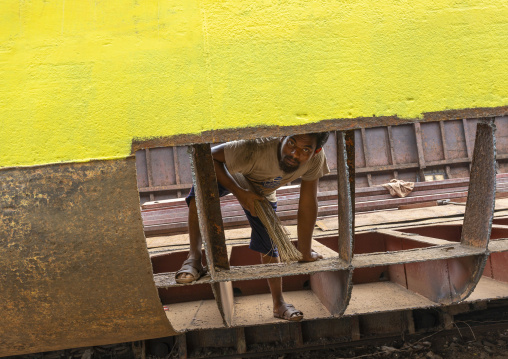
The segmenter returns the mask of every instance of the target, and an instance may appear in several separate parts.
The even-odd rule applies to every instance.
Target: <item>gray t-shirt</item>
[[[229,142],[225,145],[224,150],[226,167],[231,174],[240,173],[256,188],[257,192],[265,196],[270,202],[276,202],[275,190],[284,185],[301,177],[302,180],[309,181],[317,179],[330,172],[326,161],[326,157],[323,150],[313,156],[309,160],[298,168],[295,172],[289,173],[285,173],[280,169],[278,153],[279,150],[280,138],[265,138],[267,139],[244,140]]]

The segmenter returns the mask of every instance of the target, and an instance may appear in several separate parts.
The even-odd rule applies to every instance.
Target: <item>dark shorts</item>
[[[249,248],[260,253],[274,257],[278,257],[279,256],[277,248],[273,244],[264,226],[258,217],[252,216],[249,211],[243,209],[246,215],[252,229],[251,234],[251,239],[250,243]],[[220,184],[218,184],[219,196],[222,197],[230,193],[227,189]],[[195,197],[194,186],[193,186],[190,191],[188,195],[185,199],[188,206],[190,203],[191,197]],[[269,202],[274,210],[275,212],[277,208],[277,202]]]

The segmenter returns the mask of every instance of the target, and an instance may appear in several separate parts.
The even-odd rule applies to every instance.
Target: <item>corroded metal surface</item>
[[[353,205],[351,193],[355,191],[350,188],[350,180],[348,164],[348,150],[351,151],[351,149],[346,142],[346,132],[336,132],[337,146],[337,169],[338,191],[338,201],[339,243],[338,247],[339,257],[348,263],[350,263],[352,259],[353,237],[354,237],[353,218],[354,205]]]
[[[195,196],[199,225],[201,234],[205,248],[206,257],[210,273],[213,279],[217,271],[230,268],[225,241],[224,229],[220,205],[220,201],[217,181],[214,168],[214,162],[209,144],[199,144],[191,146],[190,150],[192,167],[192,174],[196,198]],[[222,283],[212,283],[212,288],[218,308],[225,325],[231,325],[234,309],[233,291],[231,282],[224,282]]]
[[[61,164],[38,167],[0,170],[0,314],[2,318],[0,329],[0,356],[131,341],[176,334],[166,318],[155,287],[140,216],[134,158],[119,161],[98,161],[80,164]]]
[[[199,134],[190,134],[159,138],[141,139],[134,139],[131,148],[131,154],[133,154],[138,150],[148,148],[190,145],[196,143],[214,143],[235,140],[239,138],[246,139],[253,139],[263,137],[278,137],[290,134],[299,134],[328,131],[349,130],[362,127],[365,128],[383,126],[404,124],[416,122],[424,122],[471,118],[491,117],[508,115],[508,106],[500,106],[502,107],[482,108],[474,108],[458,110],[451,110],[427,113],[423,113],[423,120],[399,118],[395,116],[368,117],[349,119],[334,119],[324,120],[319,122],[296,126],[271,126],[240,128],[232,128],[209,131],[205,131]]]
[[[355,210],[356,194],[355,196],[356,188],[355,182],[356,174],[356,167],[355,162],[356,158],[355,143],[355,134],[353,130],[345,132],[345,138],[347,158],[347,162],[349,182],[349,187],[351,202],[351,227],[353,236],[354,238],[355,222]],[[353,252],[354,241],[353,240],[351,251]]]
[[[479,122],[477,128],[475,146],[473,154],[469,187],[461,240],[461,244],[482,248],[486,248],[490,237],[492,222],[494,211],[496,183],[496,170],[495,159],[496,155],[495,132],[494,119]]]
[[[195,200],[198,213],[199,224],[207,259],[208,267],[213,278],[216,268],[229,269],[229,263],[227,253],[219,196],[213,161],[209,144],[199,144],[191,147],[193,180],[196,194]]]
[[[335,316],[341,316],[347,308],[351,297],[352,285],[352,270],[347,270],[326,272],[321,272],[311,275],[310,283],[312,290],[331,314]]]

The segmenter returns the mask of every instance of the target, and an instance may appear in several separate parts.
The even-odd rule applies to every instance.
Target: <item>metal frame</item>
[[[410,292],[417,293],[436,304],[449,304],[461,301],[469,296],[480,279],[489,253],[488,244],[493,216],[495,192],[495,127],[493,119],[484,119],[478,124],[476,144],[472,160],[470,187],[460,243],[452,243],[427,236],[401,231],[380,230],[368,233],[384,238],[387,244],[385,253],[366,253],[353,256],[354,240],[354,138],[353,132],[336,132],[337,147],[338,189],[339,229],[334,250],[317,242],[314,246],[328,253],[327,259],[309,263],[233,266],[228,269],[215,270],[193,284],[219,284],[240,281],[310,274],[310,288],[332,317],[342,316],[347,309],[351,297],[353,273],[366,268],[383,268],[389,266],[394,281]],[[195,183],[204,193],[216,186],[216,181],[210,181],[211,173],[204,168],[214,166],[203,151],[198,157],[198,149],[204,145],[195,145],[193,154]],[[223,228],[222,219],[216,216],[213,220],[204,213],[219,211],[218,201],[214,198],[210,201],[201,201],[199,207],[201,228]],[[174,273],[155,274],[156,286],[160,288],[175,288],[181,285],[174,283]],[[220,311],[225,326],[235,326],[231,318],[235,310],[235,304],[230,295],[226,315],[223,307]],[[497,252],[508,251],[508,242],[498,241],[493,248]],[[214,290],[216,300],[219,305],[224,305],[223,293],[230,289]],[[206,247],[213,248],[218,245],[213,239],[205,237]],[[212,253],[206,250],[208,263],[216,263]],[[420,165],[426,166],[422,152]],[[208,179],[200,182],[199,177]],[[415,125],[416,134],[419,126]]]

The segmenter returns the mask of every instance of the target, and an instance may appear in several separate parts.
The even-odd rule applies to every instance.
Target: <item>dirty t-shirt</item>
[[[275,190],[284,185],[301,177],[304,181],[311,181],[319,178],[330,172],[326,161],[326,157],[324,151],[320,151],[295,171],[291,173],[285,173],[280,169],[278,153],[279,150],[280,138],[266,138],[268,139],[245,140],[235,141],[227,143],[224,148],[225,160],[226,167],[231,174],[240,173],[253,184],[257,192],[265,196],[270,202],[276,202]]]

